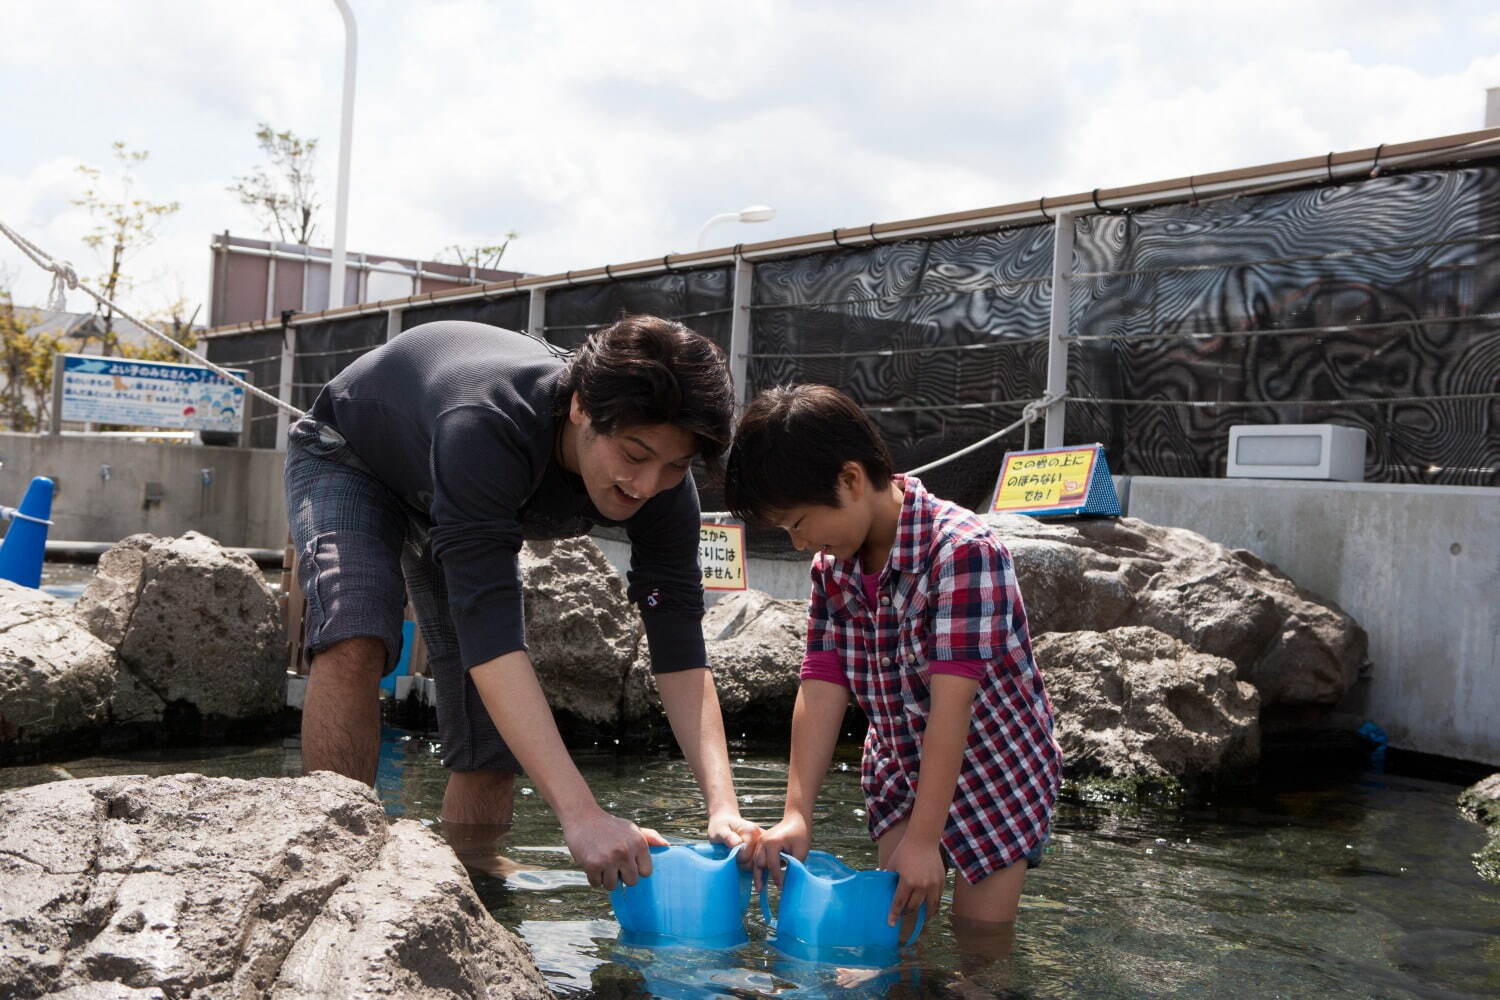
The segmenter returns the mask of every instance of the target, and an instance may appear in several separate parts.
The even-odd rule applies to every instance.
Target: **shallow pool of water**
[[[590,889],[569,861],[558,824],[524,783],[506,852],[532,869],[506,881],[480,876],[475,887],[496,918],[527,940],[555,993],[568,997],[971,997],[1290,996],[1423,998],[1500,995],[1500,889],[1479,880],[1469,859],[1484,837],[1454,809],[1459,784],[1388,774],[1308,773],[1267,780],[1232,797],[1183,808],[1067,803],[1060,807],[1045,862],[1028,879],[1012,957],[969,977],[958,974],[959,959],[946,918],[933,921],[904,966],[859,989],[839,987],[834,968],[787,961],[767,946],[758,908],[752,906],[750,945],[724,952],[624,947],[604,892]],[[580,765],[605,807],[674,838],[698,838],[701,806],[688,766],[666,754],[617,756],[602,749],[578,755]],[[289,744],[103,757],[0,770],[0,789],[73,776],[190,771],[241,778],[296,774],[299,752]],[[387,729],[377,787],[390,813],[430,821],[437,817],[445,776],[429,738]],[[817,820],[816,843],[856,867],[873,866],[875,853],[865,834],[857,776],[857,747],[847,746],[827,779]],[[732,753],[745,815],[768,825],[779,816],[786,764],[774,748]]]

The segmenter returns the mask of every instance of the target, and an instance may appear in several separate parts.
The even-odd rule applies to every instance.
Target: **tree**
[[[495,245],[476,245],[469,247],[453,244],[446,247],[436,255],[435,261],[445,263],[452,263],[479,269],[493,269],[497,268],[510,243],[521,236],[517,231],[507,231],[503,243]]]
[[[197,346],[197,334],[192,322],[197,317],[198,307],[194,307],[192,313],[188,314],[186,298],[180,296],[176,300],[147,318],[153,327],[165,333],[182,346],[191,349]],[[140,345],[120,344],[120,356],[136,360],[193,364],[197,363],[160,339],[152,337]]]
[[[31,329],[41,317],[35,311],[15,308],[9,290],[0,287],[0,381],[0,424],[13,431],[24,432],[39,430],[49,409],[53,358],[66,347],[58,334],[32,334]]]
[[[316,230],[316,214],[321,207],[317,199],[314,173],[318,138],[303,139],[290,131],[276,131],[269,124],[260,123],[255,135],[261,149],[270,161],[271,173],[262,165],[246,176],[238,177],[227,190],[238,195],[241,202],[255,213],[268,233],[273,227],[280,241],[309,245]]]
[[[73,204],[86,208],[94,221],[94,228],[84,239],[84,243],[107,258],[107,270],[99,279],[99,292],[109,301],[134,286],[125,273],[126,264],[139,251],[153,242],[160,222],[180,209],[178,202],[153,203],[134,195],[136,168],[148,159],[150,152],[129,150],[124,142],[112,143],[113,156],[121,163],[120,173],[107,181],[99,168],[85,165],[76,168],[86,180],[85,192]],[[118,347],[114,327],[114,309],[103,305],[101,345],[104,355],[112,355]]]

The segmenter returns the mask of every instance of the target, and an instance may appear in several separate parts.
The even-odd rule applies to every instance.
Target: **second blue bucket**
[[[751,894],[751,873],[740,869],[735,858],[741,849],[710,843],[651,846],[652,874],[631,886],[620,886],[610,892],[611,903],[625,936],[635,943],[649,944],[658,939],[700,942],[708,946],[725,947],[748,941],[743,919]]]
[[[783,852],[787,865],[779,906],[779,918],[773,918],[765,889],[761,893],[761,907],[768,927],[773,930],[772,944],[792,955],[810,957],[827,950],[860,949],[892,954],[902,945],[899,926],[888,926],[887,918],[899,880],[894,871],[854,871],[828,852],[810,851],[805,862]],[[920,933],[926,916],[925,906],[919,910],[913,930],[905,945],[911,944]]]

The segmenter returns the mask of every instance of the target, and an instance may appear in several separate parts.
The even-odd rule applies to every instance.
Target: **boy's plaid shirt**
[[[1053,712],[1032,655],[1024,607],[1008,551],[974,513],[931,495],[914,476],[897,477],[905,492],[896,539],[878,583],[878,607],[866,604],[858,560],[840,561],[820,552],[813,558],[807,652],[836,652],[854,697],[871,722],[864,745],[862,777],[871,834],[876,840],[914,807],[922,743],[930,705],[928,662],[978,660],[988,664],[973,704],[967,748],[942,842],[958,870],[971,884],[1022,859],[1046,840],[1060,780],[1061,752],[1053,736]]]

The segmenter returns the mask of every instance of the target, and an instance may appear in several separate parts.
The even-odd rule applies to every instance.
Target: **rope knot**
[[[66,291],[78,288],[79,280],[75,270],[69,262],[52,260],[46,266],[53,276],[49,295],[48,308],[54,311],[66,311]]]

